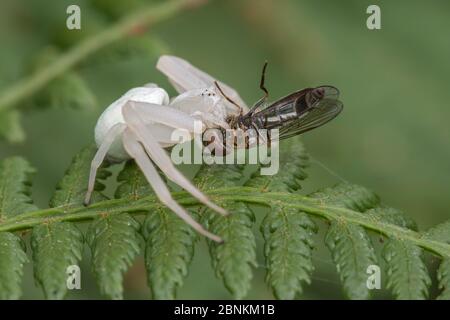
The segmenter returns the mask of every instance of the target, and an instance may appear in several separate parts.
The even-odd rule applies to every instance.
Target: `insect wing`
[[[284,139],[303,133],[323,125],[328,122],[335,118],[343,109],[343,105],[341,101],[330,98],[324,98],[315,105],[307,109],[296,119],[291,121],[280,127],[279,138]]]
[[[220,86],[226,95],[243,108],[246,113],[248,107],[239,95],[236,90],[225,84],[217,80],[208,74],[195,67],[185,60],[174,56],[164,55],[159,58],[156,68],[166,75],[171,83],[177,91],[179,93],[195,89],[199,89],[215,87],[214,81],[218,81]]]
[[[337,100],[339,97],[340,92],[339,91],[336,87],[332,86],[329,86],[325,85],[327,86],[322,86],[315,88],[318,89],[323,89],[324,91],[324,98],[327,99],[333,99]]]

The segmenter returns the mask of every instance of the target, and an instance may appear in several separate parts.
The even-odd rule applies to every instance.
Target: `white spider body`
[[[92,162],[88,189],[85,204],[89,203],[91,194],[94,189],[96,172],[105,157],[117,162],[133,158],[153,188],[160,201],[199,232],[215,241],[222,241],[219,237],[208,232],[188,214],[189,213],[173,199],[165,183],[161,178],[154,165],[158,166],[168,178],[183,188],[205,205],[218,212],[225,215],[226,211],[213,203],[185,177],[177,170],[164,149],[177,143],[171,140],[172,132],[177,129],[183,129],[190,133],[195,133],[195,123],[200,120],[202,127],[202,131],[208,128],[217,128],[230,129],[226,119],[231,115],[237,115],[236,106],[224,99],[222,95],[217,92],[214,83],[215,79],[179,58],[170,56],[161,56],[156,67],[165,74],[180,94],[170,102],[167,92],[153,84],[131,89],[107,108],[99,118],[95,130],[95,138],[98,150]],[[224,92],[246,110],[246,106],[237,93],[231,88],[224,84],[219,82]]]
[[[129,101],[134,101],[162,105],[167,105],[169,102],[169,96],[165,90],[154,85],[151,84],[143,87],[138,87],[131,89],[105,109],[98,119],[95,129],[95,141],[98,148],[102,143],[107,133],[114,125],[121,123],[126,124],[122,112],[123,106]],[[122,133],[116,137],[116,138],[109,149],[107,155],[109,159],[115,162],[119,162],[130,159],[129,155],[124,149],[122,141]],[[157,130],[152,130],[155,135],[158,135]],[[155,129],[160,125],[156,124]],[[164,128],[160,130],[164,132]]]

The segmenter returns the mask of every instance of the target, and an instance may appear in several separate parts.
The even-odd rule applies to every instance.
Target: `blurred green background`
[[[304,135],[303,140],[313,159],[309,178],[305,183],[305,192],[336,183],[338,176],[376,191],[385,203],[403,210],[417,221],[422,230],[449,218],[450,136],[450,89],[450,1],[437,1],[295,0],[224,0],[210,2],[205,6],[182,13],[156,26],[140,36],[137,51],[128,39],[110,49],[105,49],[79,65],[75,71],[86,81],[96,100],[96,107],[64,108],[42,102],[34,109],[28,100],[15,107],[21,110],[26,140],[18,144],[0,142],[0,158],[12,155],[23,155],[38,169],[34,178],[33,197],[40,207],[46,207],[56,183],[61,178],[75,153],[93,141],[93,132],[96,120],[104,108],[130,88],[154,81],[174,93],[166,80],[154,68],[158,55],[164,51],[184,58],[237,89],[250,105],[262,95],[258,87],[261,65],[267,59],[269,63],[266,84],[273,100],[300,88],[330,83],[340,89],[345,110],[337,119],[324,127]],[[0,91],[29,74],[38,54],[50,46],[62,51],[74,46],[78,41],[110,26],[123,15],[149,2],[142,0],[123,1],[91,0],[2,0],[0,6]],[[178,298],[231,298],[211,269],[206,245],[202,242],[197,247],[190,273]],[[317,234],[316,268],[311,285],[305,287],[304,298],[320,299],[343,298],[342,291],[328,253],[321,245],[323,234]],[[125,276],[126,298],[149,298],[144,267],[141,257]],[[83,265],[82,291],[70,292],[69,298],[100,298],[89,270],[89,253],[86,247]],[[264,284],[264,261],[260,253],[249,298],[269,299],[273,296]],[[66,9],[69,4],[77,4],[81,7],[82,31],[69,31],[65,29]],[[366,9],[371,3],[381,6],[382,30],[371,31],[366,28]],[[32,268],[28,264],[24,286],[24,298],[43,298],[32,279]],[[262,251],[262,238],[258,232],[258,250]],[[321,162],[336,174],[332,174],[313,160]],[[382,291],[375,297],[390,297]]]

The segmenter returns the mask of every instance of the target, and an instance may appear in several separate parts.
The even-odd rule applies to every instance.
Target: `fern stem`
[[[107,46],[119,40],[131,35],[134,30],[138,27],[147,26],[151,26],[169,18],[186,8],[201,4],[205,2],[204,0],[174,0],[163,2],[157,5],[150,5],[145,8],[126,16],[115,24],[101,32],[86,39],[64,54],[63,54],[52,63],[45,68],[41,69],[34,74],[17,82],[0,93],[0,111],[13,107],[19,102],[32,95],[41,89],[51,81],[65,72],[90,55]]]
[[[417,232],[388,223],[377,220],[368,215],[347,209],[333,206],[324,206],[320,200],[310,198],[302,195],[285,192],[262,192],[255,188],[249,187],[229,187],[204,192],[214,201],[239,201],[268,206],[281,205],[298,209],[306,213],[318,216],[331,221],[339,221],[343,223],[353,223],[395,239],[399,239],[418,246],[444,257],[450,258],[450,244],[433,240]],[[98,202],[88,207],[78,206],[70,208],[64,207],[28,212],[18,217],[5,220],[0,223],[0,231],[12,231],[25,230],[50,221],[81,221],[90,220],[102,215],[126,212],[133,214],[142,214],[162,206],[153,195],[152,195],[136,201],[131,201],[127,198],[109,200]],[[189,206],[199,205],[197,201],[184,192],[176,192],[172,194],[180,205]]]

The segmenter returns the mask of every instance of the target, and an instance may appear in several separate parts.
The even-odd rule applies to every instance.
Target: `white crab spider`
[[[194,122],[200,120],[203,125],[203,130],[210,128],[218,128],[229,129],[227,118],[231,115],[236,115],[240,112],[248,110],[247,106],[235,90],[223,83],[218,82],[223,92],[240,106],[243,110],[238,110],[217,91],[214,78],[191,65],[183,59],[172,56],[163,56],[159,58],[156,68],[166,75],[180,95],[169,103],[169,97],[165,90],[152,84],[131,89],[107,108],[98,119],[95,130],[95,138],[98,150],[92,162],[88,188],[86,195],[85,204],[89,203],[94,187],[97,170],[105,158],[118,162],[133,158],[140,168],[161,202],[173,211],[182,219],[200,233],[217,242],[222,242],[221,238],[207,231],[189,215],[187,211],[174,200],[163,180],[159,175],[154,165],[158,166],[166,176],[208,207],[224,215],[228,214],[224,209],[214,204],[181,173],[176,169],[164,149],[175,144],[170,138],[174,129],[183,129],[194,133]]]

